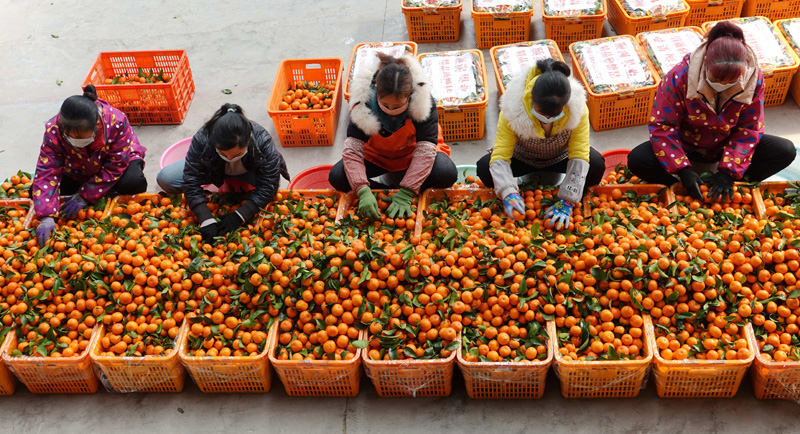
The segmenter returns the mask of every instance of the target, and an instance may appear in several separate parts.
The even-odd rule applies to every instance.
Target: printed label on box
[[[744,33],[747,43],[755,53],[760,63],[772,63],[779,64],[776,60],[785,58],[786,56],[778,39],[777,39],[766,21],[760,19],[738,24]]]
[[[649,77],[642,64],[638,54],[631,40],[624,38],[610,41],[595,45],[586,46],[583,51],[583,59],[594,86],[603,85],[612,86],[625,83],[635,83],[648,81]]]
[[[425,56],[422,60],[422,65],[428,76],[431,82],[432,95],[436,100],[440,100],[450,97],[465,99],[476,93],[477,85],[473,69],[473,58],[471,53],[467,52],[456,55],[438,56]]]
[[[406,44],[398,44],[398,45],[378,47],[372,46],[363,46],[358,49],[356,53],[352,74],[355,77],[360,69],[369,65],[377,64],[378,60],[377,53],[383,53],[398,58],[406,53]]]
[[[557,11],[579,10],[590,9],[596,6],[596,0],[548,0],[547,3],[550,10]]]
[[[692,52],[702,43],[702,39],[700,35],[691,29],[686,31],[662,33],[649,33],[644,35],[645,40],[655,56],[658,64],[662,71],[669,71],[682,60],[686,54]]]
[[[511,47],[503,49],[497,56],[502,75],[514,76],[518,72],[524,68],[533,64],[538,60],[553,57],[547,44],[519,47]]]

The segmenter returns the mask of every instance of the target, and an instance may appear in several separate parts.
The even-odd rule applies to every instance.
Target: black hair
[[[96,90],[94,86],[90,84],[84,87],[82,95],[74,95],[67,98],[61,105],[58,123],[58,127],[62,134],[73,136],[77,133],[95,130],[99,115],[98,108],[95,102],[98,99]]]
[[[378,57],[380,62],[379,68],[374,77],[374,81],[378,98],[391,95],[398,96],[410,97],[413,91],[413,82],[410,70],[406,64],[404,59],[398,59],[384,53],[378,53]]]
[[[568,78],[570,75],[570,69],[564,62],[555,60],[551,58],[541,60],[537,61],[536,67],[541,71],[541,75],[537,79],[532,90],[532,99],[533,103],[541,114],[548,117],[556,116],[561,113],[564,107],[570,99],[571,91],[571,87]]]
[[[210,120],[205,123],[204,128],[211,142],[217,149],[225,151],[235,148],[248,147],[252,130],[252,125],[245,115],[242,108],[238,104],[226,103],[219,108]]]

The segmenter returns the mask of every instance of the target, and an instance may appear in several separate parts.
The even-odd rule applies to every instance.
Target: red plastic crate
[[[268,105],[268,112],[274,123],[281,146],[288,147],[332,146],[334,142],[342,98],[341,93],[341,81],[343,69],[342,60],[338,58],[320,58],[316,59],[288,59],[281,62],[278,68]],[[317,82],[334,84],[332,105],[328,109],[314,110],[280,110],[279,105],[285,92],[289,89],[291,84],[300,81]]]
[[[99,54],[83,84],[93,84],[97,90],[98,97],[107,101],[125,114],[132,125],[173,124],[182,124],[194,95],[195,87],[187,55],[185,50],[166,50],[164,51],[104,52]],[[140,67],[145,73],[162,71],[169,76],[169,81],[165,83],[127,84],[105,84],[106,79],[111,79],[122,74],[138,75]]]

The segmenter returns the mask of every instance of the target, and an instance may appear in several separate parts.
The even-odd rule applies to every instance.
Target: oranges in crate
[[[604,360],[640,360],[644,358],[643,317],[629,306],[623,306],[621,310],[615,307],[594,312],[583,318],[568,317],[564,322],[564,326],[558,328],[559,351],[564,361],[577,360],[581,361]]]
[[[634,175],[626,165],[617,164],[611,172],[601,180],[600,185],[627,184],[645,184],[646,182],[635,175]]]
[[[752,355],[744,335],[744,328],[738,326],[733,317],[726,317],[719,315],[718,320],[708,324],[702,324],[696,327],[692,324],[686,323],[681,328],[673,326],[667,327],[662,324],[656,324],[655,339],[656,346],[662,358],[666,360],[684,360],[689,359],[712,360],[746,360]]]
[[[327,83],[302,81],[298,81],[291,85],[289,89],[283,94],[283,99],[279,104],[279,110],[321,110],[330,108],[332,104],[334,95],[335,84]]]
[[[18,198],[30,198],[30,190],[33,177],[31,173],[19,171],[14,175],[13,175],[4,181],[1,186],[3,190],[0,190],[0,199],[7,198],[13,199]]]
[[[148,71],[143,70],[142,68],[138,68],[138,72],[135,74],[124,73],[104,80],[104,84],[110,85],[141,84],[155,84],[168,83],[170,79],[169,74],[164,73],[163,69],[159,70],[157,74],[152,68]]]
[[[224,314],[219,310],[199,316],[189,315],[189,320],[192,324],[188,336],[188,355],[196,357],[255,357],[265,350],[267,343],[267,336],[269,327],[272,323],[268,314],[263,311],[251,311],[236,309]]]
[[[105,335],[100,339],[100,356],[124,356],[131,357],[154,356],[167,356],[174,350],[175,340],[181,326],[169,312],[163,315],[159,313],[138,316],[134,314],[123,315],[120,311],[115,313],[103,316],[103,322],[107,327]]]

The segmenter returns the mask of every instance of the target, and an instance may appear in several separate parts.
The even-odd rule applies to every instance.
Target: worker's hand
[[[717,171],[710,179],[712,186],[707,196],[707,197],[716,202],[727,202],[732,201],[734,193],[734,187],[733,189],[734,182],[733,178],[727,173],[722,171]]]
[[[222,216],[217,224],[217,236],[225,236],[239,227],[244,221],[236,211],[229,213]]]
[[[697,173],[695,173],[691,168],[688,167],[681,169],[678,173],[679,176],[683,185],[689,194],[694,198],[701,201],[704,199],[699,186],[700,185],[704,184],[704,182]]]
[[[211,218],[201,223],[200,231],[202,238],[203,242],[207,244],[214,244],[214,239],[218,234],[218,223]]]
[[[88,205],[88,202],[78,193],[76,193],[66,202],[61,206],[61,215],[65,218],[70,219],[74,217],[79,211]]]
[[[362,187],[357,193],[359,200],[357,213],[360,217],[375,220],[380,220],[380,214],[376,198],[371,191],[369,187]]]
[[[44,246],[50,238],[52,234],[56,227],[54,219],[50,217],[45,217],[40,221],[39,225],[36,229],[36,234],[38,245],[40,248]]]
[[[574,207],[573,203],[563,199],[560,200],[547,209],[544,216],[545,220],[549,220],[546,225],[549,227],[555,227],[559,231],[568,227],[571,220],[571,214]]]
[[[514,219],[513,211],[515,210],[524,215],[526,208],[524,202],[519,193],[515,193],[517,192],[506,195],[503,200],[504,210],[506,214],[509,218]]]
[[[382,200],[392,202],[387,209],[387,215],[391,218],[395,218],[400,217],[404,218],[409,217],[414,214],[411,208],[411,203],[416,194],[405,186],[391,196]]]

